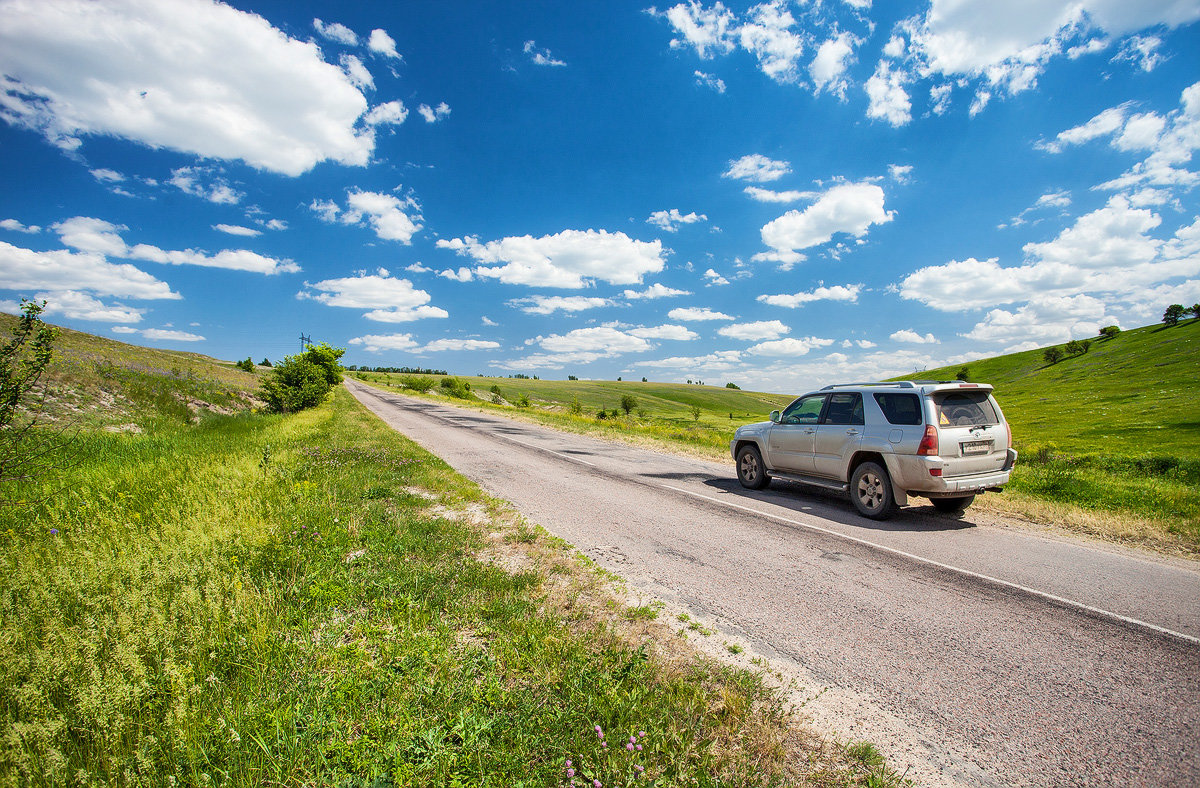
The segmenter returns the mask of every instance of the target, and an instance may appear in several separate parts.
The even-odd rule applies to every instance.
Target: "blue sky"
[[[134,343],[254,360],[298,352],[300,333],[347,348],[345,364],[437,367],[464,374],[702,381],[784,392],[836,381],[875,378],[1094,335],[1100,326],[1154,323],[1168,304],[1200,302],[1200,175],[1192,158],[1200,141],[1200,0],[1113,0],[873,3],[869,0],[649,4],[612,2],[415,3],[207,2],[200,0],[0,0],[0,178],[0,308],[14,312],[21,297],[45,299],[50,321]]]

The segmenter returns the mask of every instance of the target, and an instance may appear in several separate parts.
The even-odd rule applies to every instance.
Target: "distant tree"
[[[693,405],[690,410],[693,417],[693,420],[698,422],[701,414],[701,408],[697,405]]]
[[[1166,326],[1175,326],[1185,314],[1185,308],[1180,304],[1172,304],[1167,307],[1163,315],[1162,321]]]
[[[727,382],[724,386],[728,389],[740,390],[740,387],[736,384],[732,382]]]
[[[1100,335],[1102,338],[1110,340],[1118,335],[1121,331],[1120,327],[1115,325],[1109,325],[1111,326],[1106,326],[1100,329]]]
[[[1057,346],[1053,346],[1044,350],[1043,355],[1043,359],[1050,364],[1057,364],[1063,357],[1063,350]]]
[[[641,382],[645,383],[649,381],[647,379],[644,375],[641,380]]]
[[[236,362],[235,366],[240,369],[247,372],[252,373],[255,371],[255,367],[250,357],[247,357],[246,359]]]
[[[637,406],[637,398],[630,394],[622,395],[620,405],[627,417]]]
[[[622,381],[622,377],[620,376],[618,376],[617,381],[620,382]]]
[[[1200,303],[1196,303],[1189,307],[1185,310],[1190,314],[1192,318],[1200,318]]]
[[[269,358],[265,357],[259,364],[259,366],[272,367],[272,363],[270,362]]]
[[[574,375],[568,375],[568,380],[571,381],[577,381],[578,377]]]
[[[956,375],[956,379],[962,381],[969,381],[969,366],[964,366],[957,371]]]
[[[597,414],[597,419],[604,420],[608,418],[608,414],[605,409],[601,408]]]

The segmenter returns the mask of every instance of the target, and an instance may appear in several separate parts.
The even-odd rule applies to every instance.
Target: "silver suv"
[[[847,493],[860,514],[879,521],[888,518],[912,496],[928,497],[940,511],[961,512],[982,492],[999,490],[1008,481],[1017,457],[1010,428],[992,394],[991,385],[959,382],[912,382],[832,385],[799,397],[781,412],[773,410],[768,421],[739,427],[730,445],[740,482],[745,488],[762,489],[774,476]]]

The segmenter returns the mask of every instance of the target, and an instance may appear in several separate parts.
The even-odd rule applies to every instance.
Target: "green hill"
[[[952,380],[965,365],[970,380],[990,383],[1012,427],[1017,448],[1029,453],[1048,447],[1070,455],[1145,455],[1200,459],[1200,389],[1196,386],[1200,365],[1200,320],[1189,320],[1172,327],[1157,325],[1126,331],[1111,339],[1092,340],[1088,351],[1049,365],[1043,358],[1043,348],[923,372],[898,379]]]

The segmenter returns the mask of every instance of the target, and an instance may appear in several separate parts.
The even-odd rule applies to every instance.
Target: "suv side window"
[[[828,405],[821,420],[821,424],[842,425],[864,425],[864,414],[861,393],[836,393],[830,395]]]
[[[799,399],[787,407],[781,416],[779,423],[784,425],[813,424],[817,423],[825,401],[825,395],[819,395]]]
[[[874,398],[890,424],[897,425],[921,425],[923,421],[919,399],[916,394],[898,393],[875,393]]]

